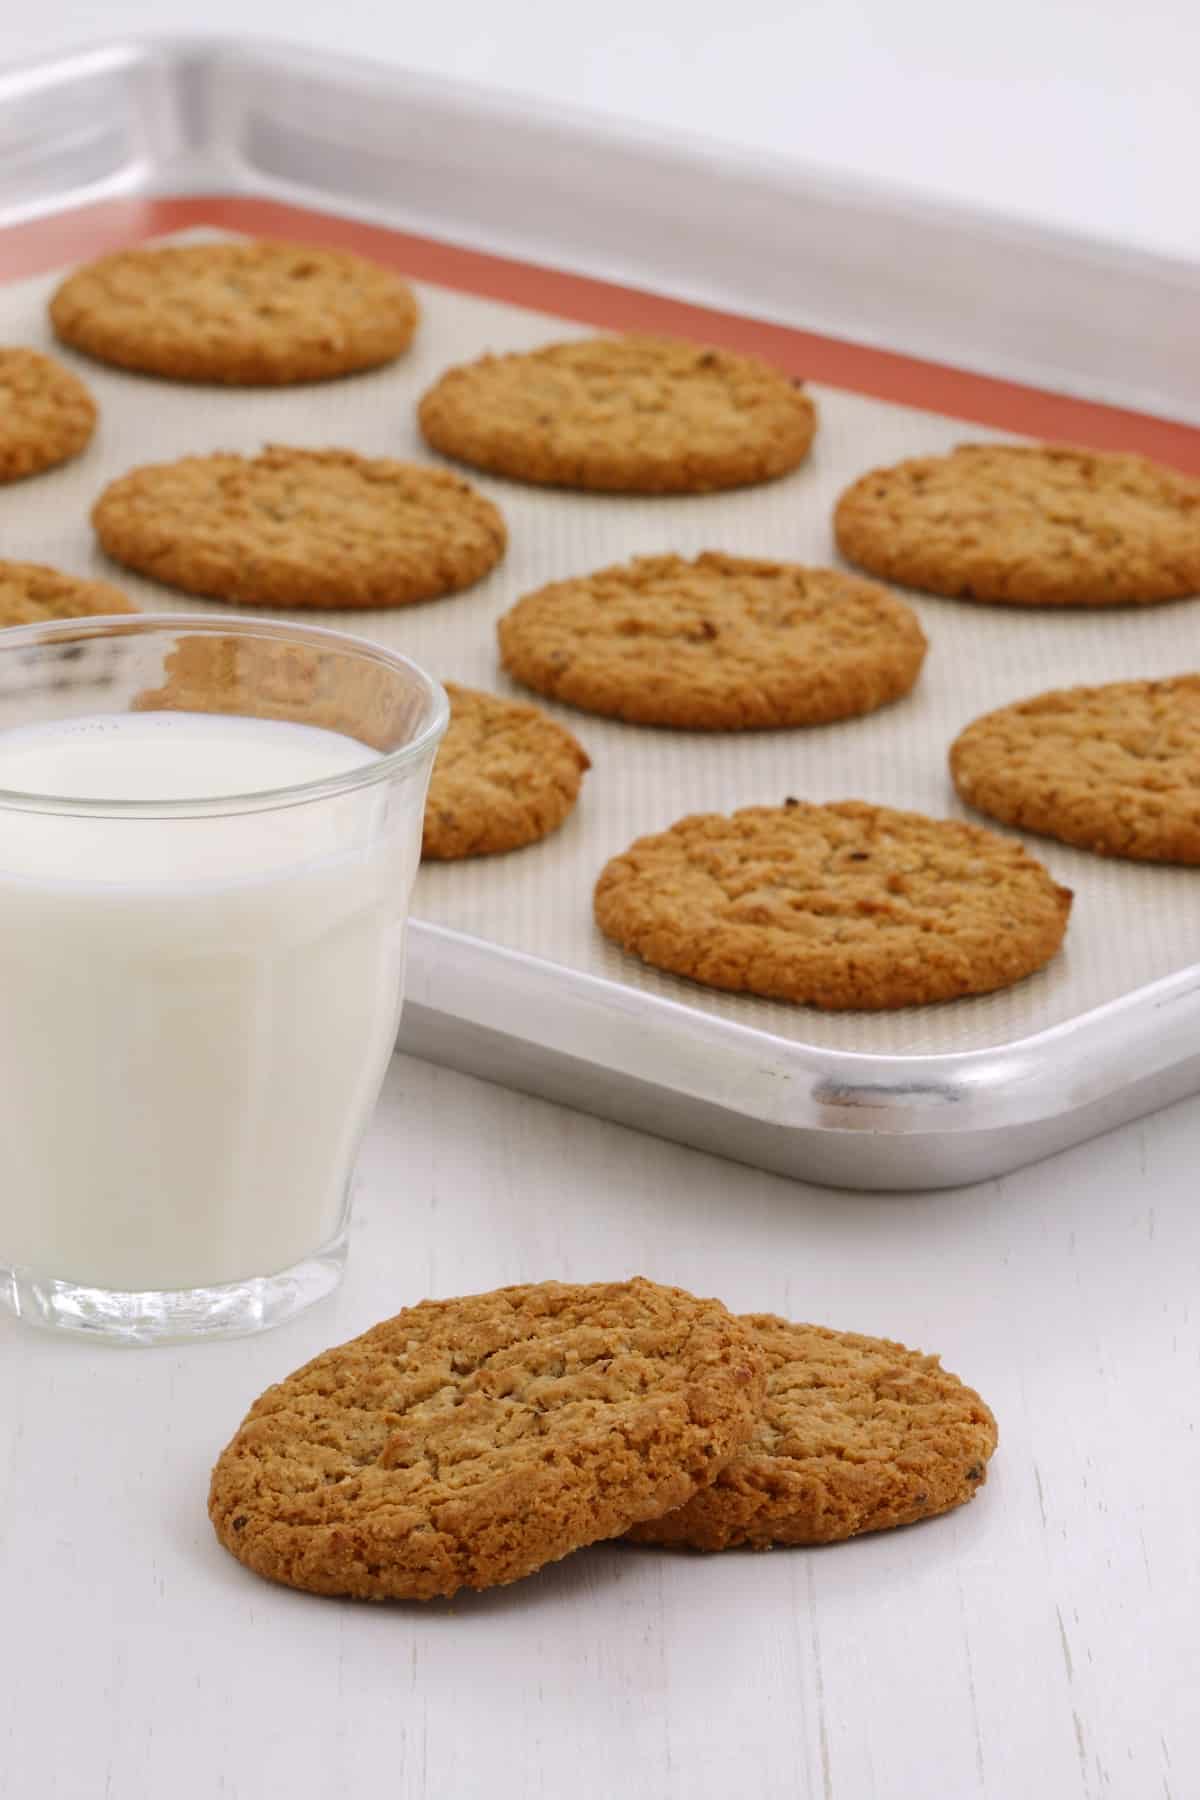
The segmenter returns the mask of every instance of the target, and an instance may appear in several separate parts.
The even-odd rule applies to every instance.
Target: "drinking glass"
[[[394,1045],[402,994],[406,922],[429,774],[449,713],[444,690],[405,657],[339,632],[243,616],[144,614],[57,622],[0,631],[0,1301],[28,1321],[134,1342],[244,1333],[277,1324],[334,1288],[344,1269],[352,1166]]]

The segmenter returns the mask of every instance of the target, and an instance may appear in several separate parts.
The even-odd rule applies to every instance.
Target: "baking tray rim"
[[[375,89],[386,88],[475,113],[493,125],[537,123],[599,148],[633,149],[690,164],[697,173],[713,165],[802,190],[832,202],[884,208],[990,237],[1020,237],[1031,247],[1067,249],[1082,259],[1195,275],[1200,261],[1062,224],[1052,225],[1011,208],[992,206],[977,211],[963,201],[881,176],[844,170],[764,147],[745,146],[697,131],[556,101],[524,91],[496,88],[478,80],[453,78],[401,65],[382,65],[367,58],[267,34],[179,29],[84,36],[60,49],[23,57],[0,57],[0,100],[86,76],[135,69],[154,61],[169,67],[195,61],[239,63],[253,58],[286,66],[292,75],[358,80]]]
[[[1101,1100],[1200,1053],[1200,962],[1011,1042],[956,1052],[883,1053],[851,1051],[804,1044],[757,1026],[715,1017],[680,1001],[562,965],[416,916],[410,921],[408,993],[410,1001],[467,1024],[512,1037],[511,1014],[503,1003],[510,986],[544,1006],[573,1010],[574,1037],[549,1046],[544,1036],[522,1033],[540,1045],[698,1099],[707,1099],[767,1123],[832,1132],[964,1132],[1035,1124]],[[638,1029],[633,1064],[606,1055],[603,1041],[611,1024],[635,1015]],[[681,1071],[657,1060],[672,1049],[693,1052],[689,1080],[671,1079]],[[729,1099],[729,1072],[754,1077],[756,1085]],[[454,990],[444,991],[449,971]]]

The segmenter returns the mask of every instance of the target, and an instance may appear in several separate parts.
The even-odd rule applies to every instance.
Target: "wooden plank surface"
[[[695,1800],[737,1794],[796,1800],[1144,1799],[1200,1793],[1200,1585],[1193,1499],[1200,1484],[1197,1176],[1200,1104],[1193,1101],[1000,1182],[926,1196],[853,1195],[794,1184],[405,1059],[396,1059],[361,1165],[350,1270],[340,1293],[288,1327],[258,1339],[130,1353],[34,1332],[0,1315],[0,1590],[6,1627],[0,1700],[0,1794],[11,1800],[80,1800],[80,1796],[337,1800],[372,1792],[413,1799]],[[216,1546],[204,1514],[208,1466],[256,1392],[311,1355],[413,1300],[524,1280],[617,1278],[635,1271],[723,1296],[733,1307],[773,1309],[934,1349],[987,1396],[1001,1421],[1001,1446],[978,1501],[947,1519],[829,1549],[703,1559],[598,1547],[508,1590],[426,1607],[364,1607],[297,1596],[247,1575]]]

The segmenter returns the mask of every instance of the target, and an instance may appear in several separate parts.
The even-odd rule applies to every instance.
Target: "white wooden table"
[[[272,1335],[224,1344],[122,1352],[38,1333],[0,1315],[0,1794],[7,1800],[335,1800],[368,1795],[397,1800],[728,1800],[966,1800],[1147,1800],[1200,1794],[1199,1492],[1200,1103],[1191,1102],[1000,1182],[926,1196],[853,1195],[794,1184],[405,1059],[396,1059],[362,1161],[351,1264],[341,1293]],[[769,1309],[932,1347],[988,1397],[1000,1420],[1001,1446],[979,1499],[949,1518],[827,1549],[697,1558],[597,1547],[507,1590],[426,1606],[364,1607],[278,1590],[243,1571],[216,1544],[204,1513],[208,1467],[257,1391],[320,1349],[415,1300],[530,1279],[602,1280],[637,1272],[724,1297],[735,1309]]]

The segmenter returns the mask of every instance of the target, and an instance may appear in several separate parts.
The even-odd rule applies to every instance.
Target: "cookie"
[[[451,707],[450,722],[436,758],[425,812],[422,857],[431,860],[448,860],[512,850],[536,842],[558,828],[573,807],[590,760],[571,733],[536,707],[446,682]]]
[[[751,1315],[742,1320],[755,1334],[767,1358],[767,1393],[755,1434],[709,1485],[678,1511],[634,1527],[628,1536],[637,1542],[705,1551],[838,1542],[865,1532],[913,1523],[967,1503],[982,1485],[998,1438],[994,1416],[976,1393],[941,1367],[938,1359],[887,1340],[791,1322],[772,1315]]]
[[[871,711],[909,692],[920,670],[927,643],[912,609],[877,585],[839,572],[705,552],[691,562],[674,555],[638,558],[587,577],[554,583],[522,598],[497,624],[503,666],[520,682],[559,701],[634,724],[713,730],[816,725]]]
[[[182,634],[164,660],[162,684],[139,691],[130,701],[130,710],[199,712],[275,719],[339,733],[387,755],[413,739],[413,694],[372,658],[264,636],[205,632]]]
[[[716,987],[831,1009],[888,1009],[984,993],[1010,985],[1043,966],[1059,950],[1072,899],[1018,843],[976,826],[850,801],[821,806],[790,800],[784,805],[686,817],[662,834],[642,838],[604,867],[595,890],[595,918],[604,934],[658,968]]]
[[[436,450],[490,472],[533,483],[590,490],[653,494],[689,494],[737,487],[776,478],[797,466],[807,453],[817,424],[814,404],[788,376],[755,358],[666,339],[638,335],[557,343],[531,352],[491,355],[447,371],[420,401],[419,418],[424,437]]]
[[[574,1287],[553,1282],[416,1305],[302,1367],[257,1400],[213,1471],[208,1509],[219,1540],[237,1559],[262,1576],[312,1592],[366,1598],[429,1598],[511,1582],[570,1552],[686,1502],[750,1437],[764,1395],[764,1361],[751,1333],[717,1302],[639,1280]]]
[[[224,452],[138,468],[108,485],[92,509],[92,523],[108,555],[146,576],[187,592],[256,607],[384,608],[443,596],[474,584],[496,564],[506,547],[506,527],[497,509],[461,479],[447,471],[331,449],[322,451],[269,446],[254,459]]]
[[[131,613],[137,610],[121,591],[107,583],[74,576],[44,565],[20,562],[0,561],[0,628],[78,617]]]
[[[944,596],[1023,605],[1099,606],[1167,600],[1200,592],[1200,481],[1134,454],[1104,454],[1080,449],[989,444],[960,446],[949,455],[916,459],[865,474],[842,495],[835,512],[835,535],[843,556],[876,576]]]
[[[262,241],[244,241],[165,246],[119,251],[81,268],[61,284],[50,301],[50,317],[58,339],[105,363],[174,380],[235,385],[279,385],[337,377],[389,362],[408,347],[419,313],[410,287],[386,269],[347,251]]]
[[[0,483],[14,481],[40,472],[74,457],[86,447],[94,432],[97,410],[89,390],[80,379],[54,359],[28,348],[0,348]]]
[[[1129,681],[1047,692],[987,714],[966,727],[950,748],[950,768],[959,795],[970,805],[1002,822],[1104,855],[1143,861],[1200,864],[1200,673],[1159,681]]]

